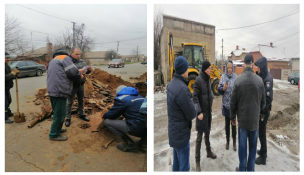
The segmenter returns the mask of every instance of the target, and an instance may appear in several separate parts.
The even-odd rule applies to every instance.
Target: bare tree
[[[32,47],[28,47],[29,45],[25,38],[22,27],[22,23],[19,18],[15,17],[11,17],[7,14],[5,14],[5,50],[9,52],[11,53],[9,54],[14,54],[18,55],[30,49]]]
[[[116,58],[116,54],[117,54],[115,50],[111,49],[112,50],[107,51],[105,58],[108,59],[113,60],[111,59]]]
[[[160,65],[160,46],[159,42],[162,28],[163,28],[163,22],[162,24],[163,17],[163,13],[162,9],[158,9],[154,14],[154,69],[156,70],[158,69],[158,65]]]

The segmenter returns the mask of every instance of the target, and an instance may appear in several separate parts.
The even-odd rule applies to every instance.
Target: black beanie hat
[[[251,54],[247,54],[244,59],[244,62],[245,64],[249,64],[253,63],[254,59],[252,55]]]
[[[54,54],[53,57],[54,58],[59,55],[68,55],[68,53],[66,52],[67,51],[61,48],[59,49],[57,49]]]
[[[202,65],[202,69],[201,69],[203,72],[211,66],[210,62],[208,60],[204,60],[206,61],[203,61]]]
[[[10,58],[10,54],[7,52],[5,52],[5,58]]]
[[[181,75],[187,71],[188,67],[188,63],[186,59],[182,56],[178,56],[175,60],[174,64],[175,72],[180,75]]]

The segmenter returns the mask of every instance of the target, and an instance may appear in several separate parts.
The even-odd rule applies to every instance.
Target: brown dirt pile
[[[144,83],[147,78],[147,72],[145,72],[145,73],[138,77],[130,77],[130,79],[136,79],[140,81],[144,81]]]

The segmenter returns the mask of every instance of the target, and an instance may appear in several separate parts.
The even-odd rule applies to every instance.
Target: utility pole
[[[118,40],[117,48],[116,59],[118,56],[118,50],[119,46],[119,42]]]
[[[223,55],[223,38],[222,41],[222,60],[224,60]]]
[[[32,35],[32,31],[31,33],[31,40],[32,46],[32,50],[33,52],[33,48]]]
[[[73,23],[73,47],[75,47],[75,22],[70,22]]]

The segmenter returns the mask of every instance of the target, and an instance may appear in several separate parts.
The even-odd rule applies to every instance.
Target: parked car
[[[33,61],[12,61],[8,63],[12,70],[14,69],[18,69],[19,71],[19,76],[17,77],[31,76],[35,76],[33,75],[40,76],[46,72],[46,66],[41,64],[39,64]]]
[[[143,64],[143,65],[148,63],[146,62],[148,61],[144,61],[140,63]]]
[[[295,72],[291,74],[288,76],[288,81],[292,84],[297,84],[299,82],[300,78],[300,72]]]
[[[108,68],[113,67],[119,68],[120,67],[124,67],[125,63],[123,59],[115,59],[111,60],[108,64]]]

